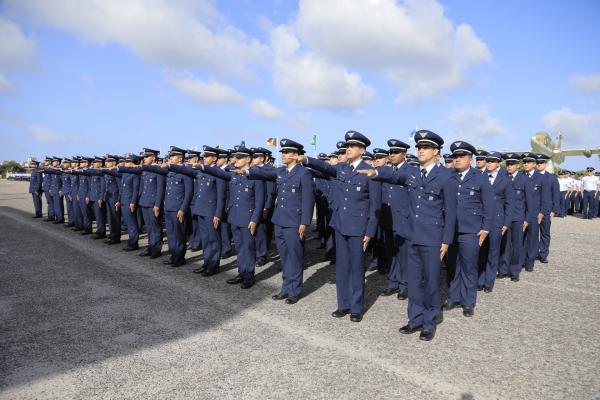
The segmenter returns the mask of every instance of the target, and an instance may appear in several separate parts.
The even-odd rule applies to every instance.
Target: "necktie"
[[[427,171],[424,167],[421,171],[422,175],[422,181],[425,181],[427,173]]]
[[[354,165],[350,164],[350,171],[353,172],[354,170]]]
[[[459,178],[462,182],[463,178],[463,173],[459,173]]]
[[[489,174],[489,179],[490,183],[493,183],[493,174]]]
[[[398,170],[398,166],[394,165],[393,168],[394,171],[397,171]]]
[[[515,176],[513,175],[511,175],[511,181],[514,181]]]

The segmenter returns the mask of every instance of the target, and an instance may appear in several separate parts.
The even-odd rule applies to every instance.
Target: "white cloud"
[[[456,26],[444,15],[443,7],[434,0],[410,0],[400,3],[395,0],[348,1],[343,0],[302,0],[295,25],[299,36],[317,55],[335,63],[376,72],[397,85],[400,90],[399,101],[413,103],[441,96],[468,83],[467,71],[471,67],[491,60],[491,54],[487,46],[474,32],[470,25],[464,24]]]
[[[25,36],[17,24],[1,16],[0,17],[0,42],[0,67],[4,70],[9,70],[21,68],[29,66],[34,61],[36,48],[35,42]]]
[[[4,75],[0,71],[0,94],[7,94],[12,92],[13,88],[12,84],[8,81]]]
[[[594,93],[600,92],[600,73],[596,74],[582,75],[574,75],[570,77],[569,81],[572,87],[583,92]]]
[[[256,99],[250,103],[250,109],[253,114],[259,117],[267,119],[279,119],[283,117],[283,115],[276,107],[265,100],[261,99]]]
[[[600,131],[600,111],[595,111],[588,113],[578,113],[574,112],[569,108],[564,108],[552,111],[546,114],[542,118],[542,122],[545,129],[553,134],[562,133],[567,141],[571,144],[578,145],[589,145],[597,136]]]
[[[39,23],[74,33],[91,42],[104,43],[117,43],[132,51],[146,61],[174,68],[204,68],[216,74],[230,74],[238,76],[247,76],[251,75],[248,65],[261,60],[265,52],[265,47],[257,40],[249,38],[240,30],[225,23],[210,0],[156,0],[152,1],[140,0],[117,1],[95,0],[84,1],[74,0],[55,0],[50,2],[37,0],[7,0],[8,8],[21,13]]]
[[[98,143],[98,141],[77,135],[73,135],[61,133],[55,131],[49,128],[35,125],[28,125],[27,128],[31,134],[33,139],[37,142],[46,143],[60,144],[87,143]]]
[[[238,103],[244,100],[242,96],[231,87],[227,85],[214,80],[206,82],[195,78],[189,73],[176,74],[174,73],[166,73],[166,80],[172,84],[179,91],[183,94],[189,97],[195,101],[203,104],[222,103]]]
[[[449,119],[453,133],[458,139],[467,141],[474,145],[479,145],[487,139],[500,139],[498,138],[510,139],[511,136],[498,120],[490,115],[489,109],[487,105],[483,104],[478,106],[466,105],[457,108],[450,114]]]
[[[372,101],[374,96],[374,90],[363,82],[360,75],[350,72],[343,67],[329,62],[312,53],[300,51],[300,44],[296,36],[288,27],[281,25],[271,31],[271,42],[275,57],[273,69],[273,76],[276,88],[291,104],[302,107],[317,108],[325,108],[335,110],[352,109],[364,107]]]

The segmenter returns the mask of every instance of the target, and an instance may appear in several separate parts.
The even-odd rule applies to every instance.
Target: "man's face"
[[[87,161],[84,161],[80,162],[80,167],[84,168],[88,168],[89,166],[89,162]]]
[[[57,167],[60,166],[60,162],[56,160],[54,160],[53,162],[52,160],[52,165],[53,167]]]
[[[361,157],[364,153],[366,151],[364,147],[357,145],[353,144],[349,144],[347,149],[346,152],[346,156],[347,160],[351,161],[355,161]]]
[[[218,158],[217,161],[217,166],[222,167],[227,162],[227,158],[223,157],[222,158]]]
[[[203,160],[203,164],[206,165],[210,165],[214,164],[217,160],[217,157],[213,155],[205,155],[204,159]]]
[[[111,160],[112,161],[106,161],[106,168],[113,168],[115,166],[116,162]]]
[[[511,163],[506,165],[506,170],[508,174],[512,174],[517,171],[519,164],[517,163]]]
[[[264,164],[265,158],[265,156],[261,154],[262,155],[255,155],[252,159],[251,166],[258,166]]]
[[[94,161],[93,166],[94,169],[98,169],[102,167],[102,162],[96,161]]]
[[[404,161],[405,160],[406,152],[405,152],[398,150],[390,150],[389,155],[389,161],[394,165],[398,165]]]
[[[181,154],[175,154],[169,156],[169,163],[175,164],[179,164],[182,162],[183,158]]]
[[[346,152],[342,153],[339,153],[338,156],[338,161],[339,163],[343,163],[347,161],[347,156]]]
[[[251,165],[252,159],[253,158],[249,156],[237,155],[234,158],[234,164],[235,168],[244,168],[250,165]]]
[[[193,157],[189,157],[186,163],[189,165],[194,165],[198,163],[199,159],[199,157],[197,156],[191,156]]]
[[[540,171],[545,171],[546,167],[546,162],[537,162],[536,165],[536,170],[542,172]]]
[[[63,164],[63,168],[66,169],[70,169],[71,167],[71,163],[67,162],[64,162]]]
[[[374,161],[370,159],[363,159],[363,160],[367,165],[372,166],[374,165]]]
[[[294,163],[297,159],[298,155],[296,152],[292,151],[285,150],[281,152],[282,156],[282,162],[283,164],[288,165]]]
[[[332,165],[337,165],[339,161],[338,157],[330,157],[330,159],[328,161],[329,164]]]
[[[417,153],[418,159],[420,164],[427,164],[433,161],[436,154],[439,154],[439,150],[433,147],[427,146],[422,146],[424,145],[417,147]]]
[[[472,160],[472,155],[468,154],[455,154],[454,157],[454,166],[457,171],[461,172],[466,170],[471,166]]]
[[[377,157],[374,162],[374,165],[377,167],[385,166],[387,161],[387,157]]]
[[[452,159],[448,160],[446,160],[444,166],[449,169],[454,168],[454,160]]]
[[[476,167],[479,169],[484,169],[482,168],[486,167],[486,163],[487,163],[485,158],[481,158],[483,159],[476,159]]]
[[[144,157],[143,162],[144,165],[151,165],[155,162],[156,158],[155,155],[149,155]]]
[[[525,172],[529,172],[535,169],[536,165],[536,162],[534,161],[525,161],[523,164],[523,168]]]
[[[487,161],[486,166],[486,168],[488,172],[492,172],[499,168],[500,163],[496,161]]]

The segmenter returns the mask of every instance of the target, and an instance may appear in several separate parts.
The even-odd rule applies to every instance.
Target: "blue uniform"
[[[546,182],[545,184],[550,188],[550,198],[549,200],[551,207],[547,209],[540,225],[540,240],[539,245],[538,258],[545,259],[549,256],[549,249],[551,238],[551,218],[550,213],[553,212],[555,216],[560,214],[560,188],[558,178],[553,173],[545,172],[540,174],[545,178]]]
[[[191,207],[191,212],[197,222],[203,250],[204,269],[211,273],[218,271],[220,266],[221,250],[221,236],[219,230],[219,226],[215,229],[214,222],[214,218],[222,219],[225,206],[226,181],[208,174],[204,173],[200,170],[188,166],[178,165],[170,165],[171,171],[187,175],[195,179],[197,183],[197,188],[194,194],[195,198]]]
[[[237,259],[239,274],[242,279],[245,283],[250,284],[254,282],[254,275],[256,259],[256,248],[255,237],[250,232],[248,228],[250,222],[259,223],[264,205],[264,199],[265,191],[263,182],[250,180],[246,176],[229,172],[215,166],[204,166],[204,172],[214,176],[228,181],[227,218],[229,225],[230,223],[237,252]]]
[[[71,193],[70,200],[72,205],[73,215],[73,220],[72,220],[75,230],[83,230],[83,223],[82,214],[80,209],[78,200],[79,182],[79,175],[75,172],[70,172],[71,182]]]
[[[32,171],[29,183],[29,192],[32,196],[34,207],[35,217],[42,217],[42,208],[41,195],[43,191],[42,188],[43,176],[41,171],[36,169],[37,170]]]
[[[351,314],[362,315],[364,307],[365,253],[363,249],[363,240],[365,236],[371,238],[375,237],[378,224],[378,216],[381,205],[381,184],[357,172],[362,169],[373,169],[361,159],[355,170],[350,164],[345,163],[332,166],[318,159],[307,157],[307,166],[333,178],[336,183],[333,187],[336,199],[332,217],[331,226],[335,231],[336,237],[336,282],[338,310],[349,310]]]
[[[188,241],[191,249],[198,250],[202,248],[202,242],[200,228],[198,219],[194,217],[193,212],[188,216],[188,223],[190,223],[192,228],[191,232],[188,236]],[[194,208],[199,188],[199,183],[197,178],[195,174],[193,175],[185,174],[190,176],[193,180],[193,193],[190,208],[192,211]]]
[[[73,186],[74,176],[69,173],[64,172],[61,176],[62,184],[62,192],[67,208],[68,222],[67,226],[75,226],[75,206],[72,200],[73,196]]]
[[[104,200],[106,204],[108,218],[109,234],[110,240],[114,242],[120,242],[121,238],[121,208],[117,209],[116,205],[120,200],[120,175],[117,171],[103,170],[104,188]]]
[[[132,213],[130,206],[132,204],[137,207],[139,195],[140,174],[124,172],[126,167],[119,167],[118,171],[122,173],[121,177],[120,196],[120,208],[127,227],[128,237],[128,244],[127,248],[132,249],[138,249],[139,233],[139,229],[137,217],[137,209],[136,207]]]
[[[58,169],[49,169],[48,172],[49,172],[50,184],[48,189],[52,202],[53,206],[52,206],[54,213],[56,222],[60,223],[64,222],[64,205],[62,191],[62,178],[61,180],[62,171]]]
[[[268,227],[270,220],[270,216],[273,212],[274,200],[276,194],[275,187],[275,182],[265,181],[264,186],[265,195],[264,193],[265,202],[261,219],[257,227],[256,236],[256,257],[265,261],[268,255]]]
[[[379,180],[390,183],[406,185],[408,189],[410,212],[409,216],[411,239],[408,255],[408,308],[409,326],[414,327],[420,326],[429,331],[435,330],[437,323],[437,317],[441,310],[440,297],[440,272],[441,268],[440,253],[441,244],[452,244],[455,230],[457,201],[456,186],[451,177],[443,167],[433,166],[424,179],[418,168],[410,167],[402,170],[394,171],[390,168],[377,168]]]
[[[91,212],[89,204],[90,176],[86,175],[81,170],[77,170],[73,172],[78,176],[78,180],[77,201],[79,209],[81,216],[81,227],[85,233],[91,233],[92,229]]]
[[[514,201],[513,196],[514,192],[511,188],[511,180],[503,169],[498,168],[495,172],[495,177],[492,186],[495,205],[494,207],[492,227],[484,244],[480,252],[484,254],[485,265],[480,265],[479,274],[478,285],[488,289],[492,289],[494,285],[500,262],[502,251],[506,247],[507,234],[502,235],[502,227],[509,227],[511,223],[511,218],[508,212],[510,203]],[[487,171],[484,177],[491,179]]]
[[[532,186],[533,192],[532,202],[527,206],[531,206],[531,212],[528,213],[530,217],[528,228],[525,233],[524,244],[524,267],[529,271],[533,271],[535,260],[537,258],[539,250],[539,231],[538,214],[546,215],[551,211],[552,201],[551,186],[543,175],[536,171],[530,174],[530,177],[526,172],[525,175],[529,180]]]
[[[46,200],[47,206],[47,220],[54,220],[55,216],[53,202],[52,198],[49,191],[51,180],[51,176],[48,172],[48,167],[41,168],[43,172],[42,185],[42,190],[44,194]]]
[[[89,196],[96,222],[96,235],[99,237],[106,237],[106,211],[104,202],[105,194],[105,181],[101,169],[89,169],[83,172],[89,176],[90,185]]]
[[[311,174],[303,166],[297,165],[288,172],[287,167],[276,168],[269,166],[250,168],[248,175],[249,179],[261,179],[277,183],[277,190],[275,204],[275,209],[271,220],[275,226],[275,240],[281,259],[283,272],[282,276],[283,282],[281,292],[291,297],[299,297],[302,289],[304,249],[304,238],[300,239],[298,231],[300,225],[306,225],[308,229],[311,223],[314,204],[314,185]]]
[[[159,208],[162,212],[163,208],[166,181],[164,176],[160,174],[144,170],[141,174],[141,178],[139,190],[139,204],[148,234],[148,251],[153,257],[157,257],[162,254],[162,250],[163,240],[161,214],[156,216],[154,212],[154,207]]]

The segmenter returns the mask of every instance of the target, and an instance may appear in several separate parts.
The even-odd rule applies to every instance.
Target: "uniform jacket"
[[[227,184],[225,180],[216,177],[189,166],[181,165],[170,165],[169,169],[174,172],[184,174],[196,179],[196,189],[194,193],[195,200],[192,205],[191,210],[193,214],[205,217],[215,217],[222,218],[225,205],[226,188]]]
[[[492,230],[494,215],[494,193],[487,174],[482,174],[480,170],[471,167],[466,171],[463,179],[461,180],[458,172],[455,171],[452,176],[455,186],[457,198],[456,223],[456,233],[477,233],[481,230],[490,232]]]

